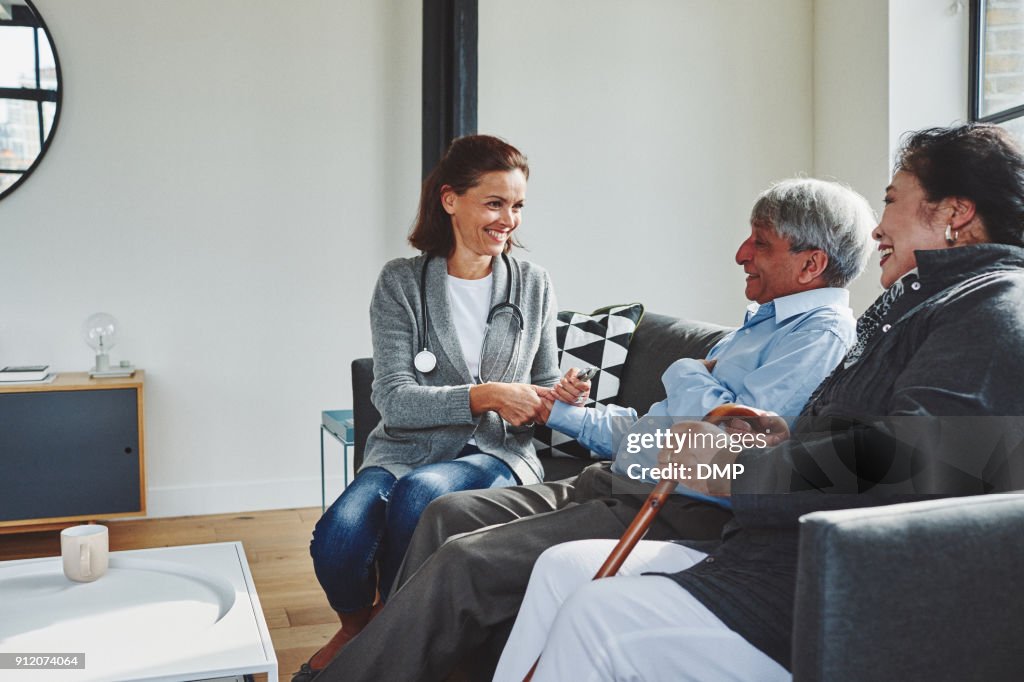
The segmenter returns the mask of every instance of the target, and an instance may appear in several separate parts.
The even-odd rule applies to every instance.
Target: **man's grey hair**
[[[791,253],[811,249],[821,249],[828,257],[828,263],[823,275],[826,283],[833,287],[845,287],[864,271],[870,252],[870,234],[877,223],[874,213],[864,196],[837,182],[808,178],[794,178],[778,182],[760,194],[751,212],[751,224],[772,227],[777,234],[790,242]]]

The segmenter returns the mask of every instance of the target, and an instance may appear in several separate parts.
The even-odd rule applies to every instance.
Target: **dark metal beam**
[[[477,0],[423,0],[422,140],[422,171],[424,178],[438,162],[453,139],[460,136],[475,133],[477,126],[477,62],[478,16]]]
[[[984,9],[982,0],[970,0],[969,19],[969,53],[968,86],[968,116],[970,121],[976,121],[980,119],[981,103],[981,69],[984,60],[982,54],[984,37],[982,33],[983,22],[981,16]]]

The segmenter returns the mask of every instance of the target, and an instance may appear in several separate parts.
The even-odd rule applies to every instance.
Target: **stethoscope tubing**
[[[508,278],[505,301],[497,304],[490,309],[486,320],[488,327],[485,336],[489,331],[489,326],[495,315],[507,307],[518,323],[517,336],[522,334],[524,327],[524,317],[520,306],[521,300],[521,276],[518,263],[513,269],[511,260],[504,251],[500,256],[506,267]],[[429,315],[426,291],[426,279],[427,265],[433,256],[427,253],[421,270],[420,281],[421,314],[422,318],[421,337],[417,346],[422,349],[414,356],[413,363],[416,369],[424,374],[435,370],[437,363],[436,355],[428,348],[429,324]],[[515,363],[517,369],[519,350],[517,346]],[[512,301],[513,284],[515,284],[515,302]]]

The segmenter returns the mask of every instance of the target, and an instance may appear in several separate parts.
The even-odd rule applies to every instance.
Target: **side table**
[[[343,459],[343,478],[346,488],[349,482],[348,463],[350,447],[354,446],[354,419],[352,410],[329,410],[322,412],[320,431],[321,496],[322,500],[322,513],[326,509],[325,486],[325,468],[324,435],[325,431],[341,444],[344,450]]]

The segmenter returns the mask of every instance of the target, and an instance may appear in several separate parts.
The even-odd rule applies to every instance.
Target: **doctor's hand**
[[[490,382],[471,386],[470,391],[470,406],[472,414],[477,415],[485,411],[495,411],[507,422],[514,426],[521,426],[535,422],[541,411],[541,399],[532,385],[517,383],[505,383]]]
[[[542,386],[534,385],[533,387],[538,396],[541,400],[541,404],[534,423],[542,424],[546,424],[549,419],[552,408],[557,399],[555,396],[554,389]]]
[[[591,381],[581,381],[577,378],[578,368],[571,368],[556,385],[552,388],[553,394],[557,399],[568,404],[575,405],[583,405],[590,393]]]

